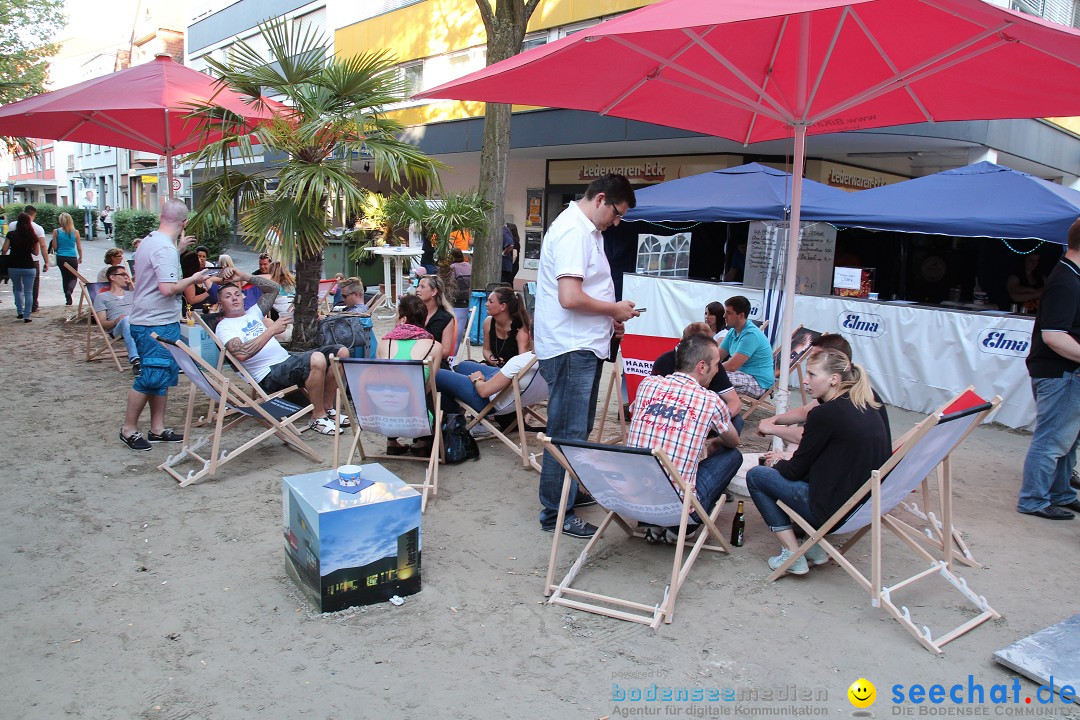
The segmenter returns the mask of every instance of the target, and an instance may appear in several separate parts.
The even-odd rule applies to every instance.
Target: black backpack
[[[456,464],[469,459],[479,459],[480,455],[479,446],[468,430],[465,417],[459,413],[449,413],[444,415],[442,431],[443,440],[445,448],[446,464]]]
[[[372,321],[370,317],[354,314],[339,313],[324,318],[320,321],[319,330],[323,345],[338,345],[351,349],[359,347],[366,349],[372,328]]]

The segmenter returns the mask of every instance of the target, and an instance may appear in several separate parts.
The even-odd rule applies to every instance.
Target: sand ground
[[[521,468],[502,444],[483,440],[481,460],[442,469],[440,490],[423,521],[423,590],[399,607],[384,604],[323,615],[315,613],[284,573],[280,478],[316,468],[280,444],[268,443],[212,479],[183,489],[156,468],[169,449],[134,454],[116,439],[131,374],[82,360],[82,329],[65,323],[66,307],[46,307],[32,324],[15,323],[9,285],[0,288],[0,350],[5,408],[0,424],[5,469],[0,487],[0,568],[7,583],[0,604],[2,711],[6,718],[446,718],[621,717],[630,714],[749,717],[850,716],[846,688],[861,676],[878,686],[875,716],[977,710],[992,716],[1023,709],[1038,685],[1022,678],[1019,706],[892,705],[892,685],[966,683],[1011,684],[1015,675],[993,661],[991,652],[1077,612],[1076,554],[1080,522],[1053,522],[1021,516],[1014,511],[1020,471],[1030,436],[993,426],[980,427],[954,455],[956,522],[983,568],[961,572],[1002,615],[932,655],[889,618],[834,564],[769,584],[765,561],[778,547],[748,502],[746,544],[731,555],[703,555],[681,591],[675,622],[658,630],[544,604],[543,582],[552,536],[538,530],[537,473]],[[610,544],[581,574],[584,587],[624,592],[644,602],[657,602],[670,572],[670,551],[638,542]],[[901,599],[936,634],[970,616],[960,595],[932,580]],[[658,687],[731,690],[736,701],[619,702],[613,696]],[[888,538],[886,581],[920,568],[897,541]],[[170,425],[181,427],[187,384],[183,378],[169,405]],[[917,414],[889,408],[895,435],[917,423]],[[579,541],[567,539],[559,567],[565,570]],[[308,437],[329,461],[331,438]],[[1080,718],[1080,706],[1036,706]],[[49,303],[56,303],[59,281],[49,274]],[[855,563],[865,563],[870,543],[855,547]],[[419,471],[411,465],[400,473],[409,480]],[[728,528],[730,508],[719,519]]]

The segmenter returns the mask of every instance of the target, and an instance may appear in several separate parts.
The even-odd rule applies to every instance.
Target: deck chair
[[[416,461],[427,463],[423,482],[408,484],[421,493],[421,512],[426,512],[428,497],[438,495],[438,465],[443,452],[441,431],[442,415],[439,393],[435,389],[435,368],[431,368],[431,360],[342,359],[331,357],[331,367],[338,384],[335,406],[337,418],[341,417],[343,401],[350,420],[353,436],[344,464],[350,464],[355,453],[359,453],[362,462],[370,459]],[[427,458],[367,453],[361,438],[361,432],[369,432],[386,437],[401,437],[414,438],[433,436],[431,452]],[[387,409],[378,405],[372,394],[388,391],[398,396],[391,401],[397,403],[404,400],[400,408]],[[341,458],[339,433],[334,438],[333,466],[338,467]],[[432,398],[434,413],[429,413],[426,397]]]
[[[926,477],[934,468],[947,463],[951,453],[969,433],[983,421],[1001,402],[996,396],[992,401],[949,415],[933,414],[922,421],[879,470],[872,471],[870,479],[831,517],[817,529],[782,502],[778,503],[791,519],[806,531],[808,537],[795,553],[769,576],[770,582],[778,578],[815,543],[843,568],[870,597],[872,607],[881,607],[909,632],[928,650],[940,654],[944,645],[986,621],[1000,617],[984,598],[971,591],[966,582],[951,571],[954,552],[951,547],[944,547],[939,558],[930,553],[916,540],[922,533],[890,514]],[[979,612],[974,618],[935,638],[926,625],[920,630],[913,621],[908,608],[893,601],[892,594],[918,581],[938,574],[964,596]],[[882,527],[889,529],[929,567],[890,586],[883,586],[884,562],[882,542]],[[867,531],[871,534],[870,579],[866,578],[846,557],[846,553]],[[953,529],[952,516],[951,477],[945,472],[941,500],[943,537],[950,537]],[[825,536],[853,533],[838,550]]]
[[[527,440],[528,428],[525,420],[530,417],[546,427],[547,419],[538,413],[536,406],[546,401],[548,396],[547,384],[540,375],[537,365],[537,360],[534,356],[511,381],[511,385],[504,389],[479,412],[465,404],[461,405],[468,420],[467,427],[470,431],[477,424],[483,425],[499,440],[521,457],[523,467],[540,471],[541,465],[536,453],[530,453]],[[495,415],[508,414],[512,408],[515,417],[511,424],[502,428],[491,421]],[[517,434],[516,442],[508,436],[516,430]]]
[[[183,445],[179,452],[169,456],[159,468],[178,481],[182,488],[206,476],[214,477],[220,467],[269,437],[274,436],[318,464],[323,460],[312,448],[303,442],[293,426],[296,421],[312,411],[313,406],[301,407],[280,398],[287,391],[281,391],[266,399],[253,400],[240,392],[232,382],[195,354],[183,342],[163,339],[156,334],[152,336],[164,346],[191,382],[185,420]],[[196,388],[222,407],[229,407],[236,411],[235,417],[225,424],[226,412],[217,412],[212,435],[194,439],[193,427]],[[250,418],[263,427],[262,431],[230,451],[221,449],[224,433]],[[202,467],[182,475],[174,468],[189,458]],[[197,453],[207,442],[211,446],[209,456],[203,457]]]
[[[464,359],[472,360],[471,353],[471,344],[466,341],[477,314],[477,307],[471,306],[467,308],[453,308],[456,322],[456,340],[453,354],[448,361],[451,368]]]
[[[85,300],[87,304],[85,344],[86,362],[104,358],[110,358],[118,371],[122,372],[123,368],[119,358],[128,354],[122,338],[115,338],[98,323],[93,306],[93,299],[101,292],[108,289],[110,283],[89,282],[75,269],[65,262],[65,267],[75,276],[80,288],[80,300],[76,318],[82,314],[82,306]]]
[[[80,293],[79,301],[74,315],[67,316],[64,323],[78,322],[82,320],[85,312],[93,313],[92,302],[92,298],[88,298],[85,293]],[[85,283],[88,286],[92,284],[90,280],[77,271],[78,270],[65,263],[65,267],[80,281],[80,286]],[[88,305],[84,312],[84,304]],[[106,282],[105,287],[109,286]]]
[[[811,347],[807,346],[803,349],[788,363],[787,372],[782,374],[780,370],[780,360],[781,346],[773,350],[773,363],[775,370],[774,383],[757,398],[739,393],[740,400],[746,405],[742,411],[742,415],[745,420],[757,409],[762,408],[775,412],[775,406],[769,398],[775,393],[781,382],[787,382],[792,372],[796,372],[803,405],[808,402],[803,380],[803,371],[802,364]],[[800,324],[792,333],[793,340],[804,327]]]
[[[565,470],[556,528],[562,527],[566,513],[570,483],[580,481],[606,512],[605,518],[562,580],[556,584],[554,578],[561,533],[555,532],[544,590],[549,603],[647,625],[653,628],[672,621],[677,594],[702,549],[731,553],[731,547],[714,524],[728,496],[721,496],[711,514],[705,512],[693,491],[689,489],[662,449],[652,450],[548,438],[540,432],[538,438]],[[633,521],[652,525],[679,528],[669,582],[659,603],[651,605],[575,588],[571,585],[606,531],[614,523],[630,537],[642,535],[630,525]],[[687,538],[687,522],[692,509],[703,522],[698,538],[690,544]],[[717,544],[707,543],[711,537]]]
[[[336,290],[338,282],[336,279],[320,280],[317,291],[317,303],[322,311],[328,313],[332,311],[331,303],[333,294]]]
[[[921,541],[940,550],[944,549],[945,540],[942,524],[938,517],[942,512],[940,501],[944,496],[943,489],[946,485],[945,474],[950,472],[949,460],[947,459],[937,467],[939,504],[935,511],[931,504],[929,484],[929,476],[923,479],[920,490],[923,498],[922,510],[916,502],[901,501],[900,506],[907,512],[926,523],[929,527],[923,530],[925,537],[917,536]],[[975,393],[973,387],[969,387],[945,404],[936,414],[947,415],[964,411],[986,403],[985,399]],[[954,525],[951,539],[954,552],[953,559],[972,567],[980,568],[985,567],[974,556],[963,539],[961,531]],[[914,428],[893,442],[894,450],[902,446],[915,430]],[[967,433],[972,432],[976,426],[972,426]]]
[[[592,439],[597,442],[605,442],[605,431],[613,399],[615,403],[615,413],[616,419],[612,422],[618,426],[618,435],[609,441],[614,444],[621,444],[625,442],[627,435],[627,425],[622,406],[622,387],[624,379],[623,358],[620,350],[613,365],[612,372],[609,378],[601,408],[597,418],[599,422]]]

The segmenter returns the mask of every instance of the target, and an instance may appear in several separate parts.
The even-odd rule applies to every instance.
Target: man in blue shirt
[[[749,300],[743,296],[733,296],[725,301],[725,321],[729,329],[720,347],[720,355],[723,367],[726,371],[733,387],[740,393],[758,398],[774,384],[774,367],[770,342],[758,327],[748,319],[751,309]]]

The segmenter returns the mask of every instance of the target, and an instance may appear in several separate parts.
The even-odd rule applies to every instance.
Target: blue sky
[[[398,536],[420,525],[420,495],[414,496],[364,507],[360,509],[341,510],[322,514],[320,518],[321,561],[320,573],[326,575],[342,568],[359,567],[388,556],[396,556]]]

